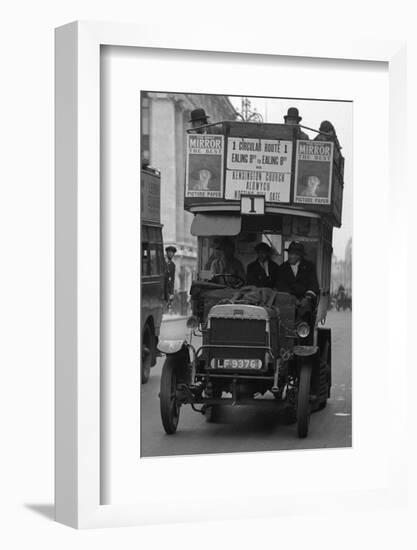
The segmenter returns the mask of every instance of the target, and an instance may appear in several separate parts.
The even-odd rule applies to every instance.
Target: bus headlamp
[[[296,330],[298,337],[303,338],[307,338],[310,333],[310,328],[307,322],[302,322],[297,325]]]

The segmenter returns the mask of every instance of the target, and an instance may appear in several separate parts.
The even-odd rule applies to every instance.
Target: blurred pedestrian
[[[166,254],[165,275],[164,290],[165,300],[167,301],[168,309],[171,313],[174,298],[175,276],[176,267],[173,258],[177,251],[176,247],[172,245],[165,247]]]

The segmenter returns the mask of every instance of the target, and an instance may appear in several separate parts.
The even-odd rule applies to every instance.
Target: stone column
[[[173,101],[164,93],[149,94],[152,99],[150,116],[151,120],[150,131],[150,158],[151,166],[161,171],[161,222],[164,226],[163,231],[164,244],[177,243],[176,223],[176,170],[175,115],[175,107]]]
[[[177,168],[176,175],[176,228],[177,242],[183,245],[185,240],[184,229],[184,191],[185,169],[185,147],[183,111],[181,107],[181,102],[178,102],[176,106],[176,119],[175,128],[176,150],[176,164]]]

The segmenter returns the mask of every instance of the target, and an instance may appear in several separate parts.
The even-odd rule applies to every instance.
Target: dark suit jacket
[[[284,262],[279,268],[278,280],[276,287],[278,291],[287,292],[292,294],[299,298],[304,297],[309,291],[314,293],[317,298],[319,291],[319,286],[316,273],[316,268],[314,264],[306,260],[301,260],[298,269],[296,278],[288,261]]]
[[[253,285],[259,287],[266,287],[273,288],[276,284],[279,272],[279,267],[276,263],[271,260],[268,261],[268,266],[269,276],[267,276],[265,271],[260,264],[258,260],[256,260],[248,265],[247,268],[246,285]]]

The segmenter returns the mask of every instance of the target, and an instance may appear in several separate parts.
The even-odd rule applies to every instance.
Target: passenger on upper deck
[[[330,141],[335,143],[334,152],[335,158],[338,158],[340,155],[340,151],[341,147],[334,127],[332,123],[326,120],[321,122],[319,129],[319,134],[313,139],[316,141]]]
[[[305,259],[305,250],[303,244],[297,241],[292,241],[286,250],[288,253],[288,260],[281,264],[276,287],[278,291],[288,292],[294,295],[300,300],[300,304],[304,311],[312,312],[316,304],[319,293],[319,286],[317,278],[315,265]]]
[[[210,117],[208,116],[203,108],[198,108],[191,111],[191,117],[189,121],[191,124],[191,130],[188,132],[191,133],[202,134],[211,133],[203,126],[209,124],[208,120]]]
[[[247,268],[246,285],[254,285],[258,287],[267,287],[272,288],[276,285],[279,272],[279,267],[275,262],[271,260],[272,248],[267,243],[261,242],[254,247],[258,257],[257,260],[249,264]]]
[[[285,124],[290,125],[299,125],[299,123],[302,119],[303,118],[299,116],[299,112],[298,109],[294,107],[290,107],[287,112],[287,115],[284,115],[284,118]],[[305,140],[309,140],[309,136],[305,133],[303,132],[299,126],[297,126],[297,139]]]

